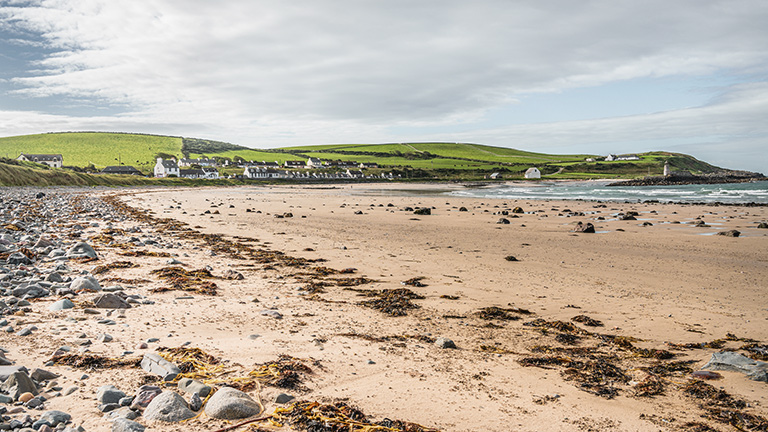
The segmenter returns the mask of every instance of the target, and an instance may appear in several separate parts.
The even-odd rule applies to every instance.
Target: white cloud
[[[525,149],[527,143],[560,148],[674,138],[747,133],[753,129],[765,130],[751,121],[766,114],[765,103],[752,97],[766,95],[765,85],[744,92],[737,87],[714,105],[652,115],[483,130],[481,122],[486,111],[514,102],[520,95],[564,90],[644,77],[692,76],[722,73],[765,75],[768,64],[768,3],[762,0],[598,1],[402,1],[227,1],[135,0],[126,2],[104,0],[8,2],[0,10],[0,23],[40,34],[54,52],[33,66],[38,72],[15,78],[16,92],[11,96],[86,99],[105,105],[124,107],[123,114],[108,117],[56,116],[67,124],[108,125],[108,130],[131,126],[186,135],[198,134],[253,145],[277,145],[299,143],[392,141],[391,126],[440,126],[462,124],[475,131],[461,135],[469,141],[499,144],[500,140]],[[56,125],[49,116],[42,115],[40,124]],[[20,128],[0,128],[3,133]]]

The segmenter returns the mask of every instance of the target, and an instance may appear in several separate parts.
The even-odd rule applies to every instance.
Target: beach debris
[[[159,278],[167,281],[169,286],[151,289],[151,292],[159,293],[174,290],[179,290],[193,292],[206,295],[216,295],[218,286],[214,283],[203,279],[211,279],[215,278],[208,269],[188,270],[178,267],[164,267],[164,268],[153,270],[149,273],[156,275]]]
[[[138,265],[134,263],[127,261],[118,261],[111,263],[97,266],[93,269],[91,273],[96,275],[105,273],[113,269],[121,269],[138,267]]]
[[[280,388],[296,390],[304,390],[303,382],[305,374],[312,374],[313,370],[305,363],[311,363],[315,366],[319,367],[320,363],[314,359],[304,360],[285,355],[280,355],[276,361],[263,363],[248,374],[263,384]]]
[[[701,370],[699,371],[695,371],[691,373],[691,377],[694,378],[700,379],[711,380],[721,379],[722,375],[716,372],[710,371]]]
[[[582,233],[595,233],[595,228],[593,224],[588,222],[586,224],[580,221],[581,222],[578,222],[573,230],[573,232]]]
[[[109,358],[94,354],[72,354],[62,353],[64,354],[55,355],[50,359],[54,364],[70,366],[77,368],[88,369],[109,369],[125,367],[135,368],[140,366],[142,359],[138,358]]]
[[[160,347],[156,350],[162,358],[173,365],[177,367],[179,371],[174,379],[179,381],[184,378],[188,378],[206,381],[211,379],[215,376],[224,372],[224,367],[220,364],[220,360],[213,356],[198,348],[192,347],[177,347],[173,348],[165,347]]]
[[[716,234],[722,236],[735,238],[740,236],[741,232],[737,230],[734,229],[732,230],[721,231]]]
[[[277,407],[270,421],[276,426],[287,424],[300,431],[315,432],[365,431],[370,432],[437,432],[437,430],[429,428],[413,423],[396,420],[391,420],[387,418],[377,422],[373,422],[361,411],[341,401],[330,404],[322,404],[318,402],[298,401],[287,407]]]
[[[457,295],[452,295],[444,294],[439,297],[443,299],[454,300],[458,300],[460,297]]]
[[[419,277],[414,277],[407,280],[401,282],[402,285],[418,287],[426,287],[427,285],[422,282],[420,282],[426,278],[423,276],[417,276]]]
[[[650,397],[660,395],[664,393],[665,387],[663,379],[655,375],[649,375],[640,382],[633,386],[634,395],[638,397]]]
[[[410,301],[416,299],[424,299],[424,297],[406,288],[375,290],[366,290],[362,289],[346,288],[357,292],[361,295],[369,297],[376,297],[375,299],[363,301],[358,304],[378,310],[391,316],[406,316],[408,310],[419,308],[420,306]]]
[[[601,321],[593,319],[586,315],[578,315],[571,318],[572,321],[584,324],[585,326],[596,327],[601,327],[604,325]]]
[[[519,315],[529,315],[533,314],[529,310],[515,307],[504,308],[495,306],[489,306],[481,309],[473,314],[484,320],[505,320],[509,321],[522,319]]]
[[[755,360],[740,354],[730,351],[722,351],[714,353],[708,363],[701,367],[702,370],[720,371],[730,371],[743,373],[750,379],[756,381],[768,382],[768,363],[763,361]]]

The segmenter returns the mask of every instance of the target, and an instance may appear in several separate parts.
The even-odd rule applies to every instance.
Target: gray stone
[[[223,387],[211,396],[205,406],[205,414],[213,418],[229,420],[240,419],[250,417],[261,413],[260,405],[244,392],[230,387]]]
[[[64,278],[62,277],[60,273],[59,273],[55,271],[51,273],[45,278],[46,281],[51,282],[57,283],[64,282]]]
[[[723,371],[732,371],[746,374],[749,379],[756,381],[768,382],[768,362],[753,360],[741,354],[728,351],[712,353],[710,361],[702,367],[702,370]]]
[[[44,412],[39,419],[47,422],[49,426],[54,427],[60,424],[70,422],[71,418],[70,414],[61,411],[55,410],[50,410]]]
[[[125,418],[131,420],[138,418],[140,415],[140,413],[127,407],[128,406],[124,406],[120,408],[110,412],[108,417],[113,420],[117,418]]]
[[[98,257],[95,251],[91,246],[84,242],[80,242],[72,246],[66,253],[67,258],[98,258]]]
[[[450,339],[444,337],[440,337],[435,341],[435,345],[441,348],[446,349],[453,349],[457,348],[454,342]]]
[[[157,386],[147,385],[143,385],[137,390],[137,394],[133,401],[131,405],[130,404],[131,409],[145,409],[154,398],[162,392],[161,388]]]
[[[146,353],[141,362],[142,369],[146,371],[162,377],[164,381],[169,381],[174,379],[181,371],[176,365],[166,360],[157,354],[153,353]]]
[[[63,310],[70,309],[74,308],[74,304],[71,300],[67,299],[62,299],[55,302],[49,306],[49,310],[54,311],[58,311]]]
[[[131,308],[131,305],[121,297],[115,294],[110,293],[106,293],[97,296],[93,300],[94,305],[98,308],[115,309],[124,309]]]
[[[192,393],[191,398],[190,396],[189,406],[192,411],[198,411],[202,408],[203,404],[203,402],[200,396],[196,393]]]
[[[38,393],[37,387],[30,377],[24,372],[19,371],[14,373],[7,378],[0,387],[0,390],[7,394],[15,400],[17,400],[21,394],[29,392],[36,396]]]
[[[289,402],[295,399],[295,397],[284,393],[280,393],[275,399],[275,403],[282,404],[288,403]]]
[[[35,330],[38,328],[34,326],[27,326],[17,333],[18,336],[27,336],[32,334],[33,330]]]
[[[129,419],[120,417],[114,420],[112,424],[111,432],[145,432],[145,427],[139,423]]]
[[[67,388],[63,393],[64,396],[68,396],[75,392],[79,389],[77,386],[74,386]]]
[[[50,291],[44,288],[37,284],[29,284],[31,285],[17,287],[11,290],[11,295],[20,298],[39,298],[47,296],[50,294]]]
[[[70,284],[70,289],[74,291],[100,291],[101,287],[98,281],[92,276],[88,275],[76,277]]]
[[[188,378],[184,378],[178,381],[178,388],[184,392],[187,393],[197,394],[203,398],[207,397],[211,390],[211,387],[199,381],[192,379]]]
[[[121,407],[118,403],[107,403],[105,404],[101,404],[98,406],[98,410],[104,413],[108,413],[118,409]]]
[[[282,319],[283,317],[281,313],[277,311],[269,309],[265,310],[260,311],[260,314],[264,316],[268,316],[277,319]]]
[[[39,368],[35,368],[28,374],[32,379],[38,382],[49,381],[59,377],[61,375]]]
[[[110,335],[105,333],[98,336],[99,343],[100,342],[105,343],[111,342],[113,339],[114,338]]]
[[[97,392],[97,399],[100,404],[109,404],[113,403],[117,404],[120,400],[122,398],[126,396],[126,394],[113,385],[106,385],[99,388]]]
[[[189,409],[185,400],[177,393],[170,391],[166,391],[153,398],[152,400],[144,411],[143,416],[146,419],[152,421],[177,422],[195,417],[195,414]]]
[[[32,264],[32,261],[25,255],[19,252],[16,252],[9,255],[6,261],[8,265],[27,265]]]

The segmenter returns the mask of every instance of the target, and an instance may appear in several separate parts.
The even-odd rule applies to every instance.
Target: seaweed
[[[364,301],[359,303],[360,305],[378,310],[392,316],[406,316],[408,310],[419,308],[420,306],[412,302],[413,299],[424,299],[424,297],[406,288],[375,290],[367,290],[346,288],[357,292],[361,295],[369,297],[376,297],[375,299]]]
[[[541,318],[531,321],[523,323],[524,326],[534,327],[544,329],[551,329],[566,333],[588,334],[585,331],[580,329],[574,325],[570,323],[562,321],[554,320],[556,321],[547,321]]]
[[[54,364],[70,366],[75,368],[90,369],[111,369],[125,367],[131,367],[136,368],[140,367],[141,358],[110,358],[94,354],[66,354],[53,356],[51,360]]]
[[[653,375],[649,375],[642,381],[633,386],[634,395],[638,397],[650,397],[663,394],[665,389],[664,381],[660,377]]]
[[[280,427],[284,422],[296,430],[311,432],[396,432],[437,432],[436,430],[412,423],[386,418],[378,422],[371,422],[363,412],[340,401],[332,404],[322,404],[318,402],[299,401],[286,408],[280,407],[276,409],[271,421]]]
[[[747,351],[749,357],[753,359],[753,360],[768,361],[768,345],[764,344],[760,344],[756,342],[742,345],[739,349]]]
[[[581,323],[587,326],[596,327],[601,327],[604,325],[601,321],[593,319],[586,315],[578,315],[571,318],[572,321]]]
[[[117,269],[134,268],[139,266],[134,263],[127,261],[117,261],[112,263],[97,266],[92,270],[92,274],[96,274],[96,275],[105,273],[112,269]]]
[[[202,280],[204,279],[216,278],[206,269],[201,269],[188,271],[180,267],[164,267],[164,268],[153,270],[149,273],[157,275],[161,279],[166,279],[170,286],[152,289],[151,292],[159,293],[174,290],[188,291],[206,295],[216,295],[218,287],[215,283]]]
[[[280,355],[276,361],[268,362],[257,365],[257,368],[250,372],[249,376],[266,385],[287,389],[300,390],[306,390],[303,384],[305,375],[313,373],[312,369],[305,364],[307,361],[286,355]],[[319,362],[312,360],[313,365],[320,367]]]
[[[420,276],[419,277],[415,277],[402,282],[400,283],[407,286],[422,287],[426,287],[427,285],[421,282],[426,277]]]
[[[160,252],[141,250],[133,250],[129,251],[120,252],[119,255],[123,256],[134,257],[171,257],[171,254],[167,252]]]
[[[687,361],[664,362],[658,362],[651,366],[643,367],[642,369],[650,374],[665,377],[674,375],[685,374],[693,372],[691,365],[695,364],[696,360],[685,360]]]
[[[500,320],[520,320],[521,316],[511,314],[529,315],[532,313],[526,309],[516,308],[502,308],[494,306],[479,309],[479,311],[474,314],[482,319],[489,320],[497,319]]]

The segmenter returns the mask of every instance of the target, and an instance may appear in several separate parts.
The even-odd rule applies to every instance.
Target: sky
[[[335,143],[468,142],[550,153],[617,154],[662,150],[686,153],[719,166],[768,173],[768,0],[477,0],[219,0],[0,0],[0,136],[66,131],[137,132],[212,139],[258,148]]]

